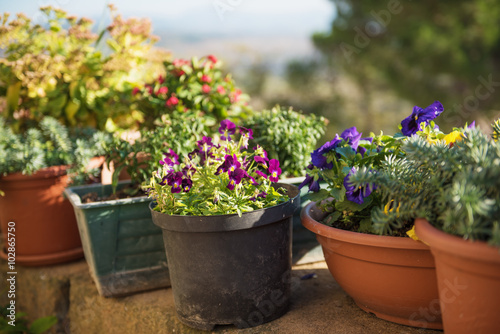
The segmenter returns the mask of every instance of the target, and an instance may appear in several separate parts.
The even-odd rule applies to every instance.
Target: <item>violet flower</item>
[[[242,145],[246,150],[248,147],[248,141],[251,139],[253,139],[253,130],[240,126],[241,127],[239,127],[242,140]]]
[[[236,184],[239,184],[241,181],[247,174],[245,171],[239,168],[235,170],[228,172],[229,178],[229,182],[227,186],[228,189],[233,190],[234,190]]]
[[[269,161],[269,165],[268,172],[270,173],[269,178],[270,181],[273,182],[278,182],[279,178],[279,177],[282,173],[282,171],[280,167],[279,166],[279,161],[276,159],[272,159]]]
[[[421,123],[428,125],[431,120],[433,120],[443,112],[444,108],[442,104],[438,101],[436,101],[424,109],[417,106],[414,106],[413,110],[411,115],[406,118],[401,122],[403,135],[410,136],[421,130]]]
[[[225,158],[224,162],[218,167],[216,172],[215,175],[219,175],[223,172],[232,172],[241,167],[241,163],[238,160],[235,154],[233,155],[226,155]]]
[[[164,152],[165,157],[164,159],[159,161],[160,164],[162,165],[166,165],[171,166],[180,164],[179,163],[179,156],[171,149],[169,149],[169,152]]]
[[[362,134],[357,131],[356,127],[352,127],[343,131],[340,136],[343,139],[355,150],[357,150],[359,143]]]
[[[221,124],[218,130],[221,135],[222,133],[221,139],[224,140],[231,140],[231,139],[230,135],[233,135],[235,133],[236,129],[236,125],[232,122],[230,120],[226,119],[226,120],[221,121]]]
[[[205,154],[209,152],[210,150],[214,145],[212,142],[212,138],[210,137],[203,136],[203,137],[201,140],[197,141],[197,145],[201,154]]]
[[[333,167],[333,163],[327,163],[327,159],[324,155],[325,153],[330,152],[330,151],[335,149],[339,143],[341,143],[342,140],[337,134],[336,137],[332,140],[326,143],[311,153],[311,160],[313,165],[318,168],[328,168],[328,169]]]
[[[305,186],[307,185],[309,187],[309,191],[315,192],[319,192],[320,188],[320,184],[319,183],[324,180],[321,178],[317,179],[319,180],[314,181],[314,177],[311,176],[307,174],[304,180],[299,186],[299,190]]]
[[[183,179],[181,184],[184,192],[189,192],[192,186],[192,180],[187,178]]]
[[[373,191],[368,187],[357,187],[350,185],[350,184],[349,180],[351,175],[355,173],[357,169],[353,167],[345,178],[343,183],[346,190],[346,196],[347,200],[351,201],[358,204],[363,204],[364,200],[364,198],[368,197],[371,193]]]

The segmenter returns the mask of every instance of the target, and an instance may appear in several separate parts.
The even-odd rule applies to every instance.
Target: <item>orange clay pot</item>
[[[46,265],[60,263],[82,258],[83,252],[74,211],[68,200],[63,197],[63,192],[68,182],[68,177],[66,173],[68,166],[54,166],[41,170],[30,176],[19,173],[13,173],[0,178],[0,189],[5,192],[5,196],[0,197],[0,221],[4,242],[4,248],[0,253],[0,257],[7,259],[6,249],[8,234],[8,222],[15,222],[15,260],[16,264],[31,266]]]
[[[442,329],[434,260],[428,246],[409,238],[373,235],[347,231],[327,226],[319,222],[326,216],[314,203],[309,203],[301,212],[302,224],[308,229],[315,233],[322,248],[329,269],[334,278],[344,291],[353,298],[355,302],[361,309],[374,314],[379,318],[400,324],[423,328]]]
[[[500,321],[499,317],[500,303],[500,249],[489,245],[484,242],[476,242],[468,241],[456,236],[450,235],[433,227],[426,219],[416,219],[416,233],[419,239],[428,244],[435,259],[439,292],[445,333],[500,333]]]

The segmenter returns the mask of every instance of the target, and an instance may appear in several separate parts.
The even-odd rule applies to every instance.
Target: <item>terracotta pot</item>
[[[45,168],[30,176],[14,173],[0,178],[0,188],[5,192],[5,196],[0,197],[0,220],[4,241],[7,237],[7,226],[9,222],[15,222],[15,252],[16,264],[27,265],[43,265],[59,263],[82,258],[83,252],[81,244],[74,211],[68,200],[63,197],[63,192],[68,182],[68,178],[66,174],[67,166],[55,166],[53,167]],[[5,250],[3,249],[0,256],[6,258]]]
[[[377,317],[397,323],[417,327],[437,329],[442,329],[434,261],[428,246],[408,238],[372,235],[342,230],[327,226],[319,222],[326,216],[314,203],[309,203],[301,212],[302,223],[308,229],[315,233],[322,248],[329,269],[334,278],[347,294],[351,296],[359,307],[368,312],[374,313]]]
[[[500,309],[500,249],[489,245],[484,242],[473,242],[465,240],[459,237],[450,235],[435,228],[425,219],[416,219],[416,233],[419,239],[428,244],[435,259],[441,308],[443,313],[443,322],[446,333],[500,333],[500,322],[498,313]]]
[[[102,165],[101,176],[101,183],[104,185],[108,184],[112,184],[112,180],[113,174],[115,170],[113,161],[108,164],[104,162]],[[118,178],[119,181],[126,181],[132,179],[125,168],[120,171]],[[149,160],[150,158],[149,154],[144,153],[140,151],[137,155],[138,162],[141,163]],[[141,164],[137,167],[146,167],[146,164]],[[132,152],[131,154],[128,156],[132,156]]]

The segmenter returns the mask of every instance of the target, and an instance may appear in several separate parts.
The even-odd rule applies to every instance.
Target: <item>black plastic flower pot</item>
[[[290,200],[279,205],[246,213],[241,216],[235,215],[201,216],[180,216],[163,214],[153,210],[155,202],[150,203],[153,222],[163,229],[163,235],[177,316],[184,323],[192,327],[209,331],[216,325],[225,325],[232,324],[239,328],[253,327],[276,319],[286,313],[289,306],[290,290],[292,229],[292,215],[301,203],[297,186],[282,184],[276,184],[287,189]]]

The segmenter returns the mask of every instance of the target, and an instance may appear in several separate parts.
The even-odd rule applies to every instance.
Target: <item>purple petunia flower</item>
[[[364,198],[368,197],[371,193],[372,190],[368,187],[363,188],[361,187],[357,187],[349,185],[349,180],[351,175],[355,173],[357,169],[353,167],[345,178],[343,183],[346,190],[346,199],[355,203],[359,204],[363,204],[364,200]]]
[[[358,148],[359,143],[362,134],[357,131],[356,127],[352,127],[343,131],[340,136],[343,139],[355,150]]]
[[[417,106],[414,106],[413,110],[411,115],[406,118],[401,122],[403,135],[410,136],[421,130],[420,124],[425,122],[426,126],[429,122],[429,121],[433,120],[443,112],[444,108],[442,104],[438,101],[436,101],[424,109]]]
[[[278,182],[279,178],[279,177],[282,173],[282,171],[280,167],[279,166],[279,161],[276,159],[271,159],[269,162],[269,166],[268,171],[270,175],[269,176],[269,180],[272,182]]]
[[[341,143],[342,139],[337,135],[336,136],[333,140],[327,142],[322,146],[311,153],[311,158],[312,164],[318,168],[332,168],[332,163],[327,163],[327,159],[325,155],[324,157],[324,154],[336,148],[339,143]]]
[[[233,135],[235,133],[236,129],[236,125],[232,122],[230,120],[226,119],[226,120],[221,121],[221,124],[218,130],[221,135],[222,133],[221,139],[224,140],[231,140],[231,139],[230,135]]]
[[[248,141],[251,139],[253,139],[253,130],[240,126],[239,128],[242,136],[242,145],[245,149],[248,148]]]
[[[230,190],[234,190],[235,186],[241,182],[242,178],[248,175],[245,171],[239,168],[238,169],[228,172],[229,178],[229,182],[227,186],[228,189]]]

